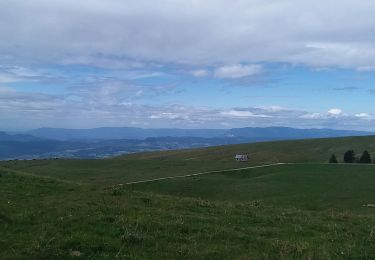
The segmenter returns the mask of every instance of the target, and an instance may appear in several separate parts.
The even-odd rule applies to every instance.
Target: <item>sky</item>
[[[127,126],[149,128],[220,128],[282,126],[302,128],[330,128],[375,131],[375,18],[375,1],[361,0],[324,1],[320,0],[214,0],[136,0],[54,0],[0,0],[0,130],[24,130],[42,127],[83,128]]]

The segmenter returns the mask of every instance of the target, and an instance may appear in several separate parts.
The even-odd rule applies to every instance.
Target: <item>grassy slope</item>
[[[106,160],[48,160],[0,162],[0,166],[8,167],[12,169],[24,171],[44,176],[48,176],[80,182],[88,182],[103,185],[108,185],[161,177],[183,175],[196,172],[235,168],[253,165],[276,162],[326,162],[334,152],[340,160],[346,150],[354,149],[359,153],[366,149],[370,152],[375,152],[375,136],[369,137],[356,137],[325,139],[316,139],[293,141],[272,142],[251,144],[232,145],[198,149],[156,152],[128,155]],[[234,163],[233,156],[237,153],[248,153],[251,157],[251,161],[246,163]]]
[[[2,259],[67,259],[74,253],[92,259],[112,259],[116,257],[130,259],[219,259],[231,258],[244,259],[265,258],[280,259],[355,258],[370,259],[375,257],[375,214],[362,214],[349,211],[331,210],[309,211],[291,207],[270,206],[251,202],[241,203],[215,202],[204,200],[155,195],[118,188],[102,190],[85,185],[78,185],[1,170],[0,185],[0,255]]]
[[[132,187],[118,186],[114,188],[104,188],[115,183],[217,169],[225,169],[267,162],[287,161],[296,162],[324,162],[333,151],[338,156],[348,149],[373,151],[374,137],[325,139],[255,144],[132,155],[109,160],[55,160],[2,162],[0,166],[8,167],[0,171],[0,258],[66,259],[72,251],[80,251],[85,257],[113,259],[117,255],[123,258],[152,258],[156,259],[187,258],[205,259],[210,258],[289,258],[293,259],[310,258],[375,258],[375,209],[360,206],[367,203],[375,203],[374,192],[371,184],[375,182],[373,166],[359,166],[353,170],[346,165],[316,165],[286,166],[253,170],[240,173],[212,174],[195,178],[164,181],[147,185],[143,184]],[[231,157],[238,152],[249,153],[252,157],[252,163],[236,164]],[[148,191],[202,198],[206,199],[154,194]],[[32,176],[28,173],[53,177],[44,178]],[[65,179],[71,182],[63,182],[53,178]],[[28,172],[24,174],[13,170]]]
[[[170,176],[182,175],[199,171],[207,171],[219,169],[230,169],[245,165],[249,166],[255,163],[243,163],[239,164],[233,161],[212,161],[168,160],[162,160],[155,159],[151,160],[61,160],[46,160],[24,161],[19,161],[1,162],[0,166],[6,167],[15,170],[23,171],[38,175],[51,177],[83,183],[88,183],[100,185],[110,185],[148,179]]]
[[[144,183],[132,185],[133,189],[180,196],[186,196],[219,201],[227,201],[246,202],[258,200],[262,203],[274,206],[283,206],[287,207],[291,205],[302,209],[317,210],[337,209],[355,211],[369,211],[362,206],[366,204],[375,204],[375,165],[328,165],[300,164],[298,165],[283,165],[266,168],[243,170],[239,172],[231,172],[217,173],[186,178],[172,179],[148,183]]]
[[[363,149],[371,152],[375,152],[375,136],[367,136],[365,137],[348,137],[340,138],[312,139],[287,141],[269,142],[246,144],[221,146],[198,149],[182,150],[141,153],[118,157],[118,159],[130,160],[131,159],[182,159],[199,160],[203,159],[208,160],[231,160],[236,153],[248,153],[252,161],[257,163],[272,162],[327,162],[331,154],[335,153],[339,160],[343,157],[344,152],[349,149],[353,149],[359,153],[363,153]]]

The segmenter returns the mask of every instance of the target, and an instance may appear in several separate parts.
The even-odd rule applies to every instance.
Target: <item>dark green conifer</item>
[[[335,155],[333,154],[332,154],[329,160],[329,163],[338,163],[338,161]]]
[[[372,162],[371,157],[368,151],[366,150],[365,150],[360,158],[359,162],[362,163],[368,164]]]
[[[347,163],[355,163],[355,154],[354,150],[348,150],[344,155],[344,162]]]

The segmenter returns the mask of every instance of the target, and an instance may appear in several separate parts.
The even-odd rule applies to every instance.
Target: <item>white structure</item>
[[[236,156],[234,157],[236,161],[241,162],[245,162],[249,160],[249,156],[246,154],[236,154],[238,155],[234,155]]]

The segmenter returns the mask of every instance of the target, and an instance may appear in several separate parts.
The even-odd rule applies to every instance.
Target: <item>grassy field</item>
[[[326,163],[333,152],[340,161],[345,151],[352,148],[359,154],[366,150],[370,152],[375,152],[375,136],[369,137],[356,137],[325,139],[318,139],[291,141],[286,141],[233,145],[197,149],[142,153],[123,156],[111,159],[101,160],[45,160],[0,162],[0,166],[15,170],[24,171],[38,175],[46,176],[78,182],[105,185],[110,185],[169,176],[179,176],[204,171],[223,170],[262,164],[281,162],[308,163]],[[246,153],[250,155],[250,162],[239,164],[232,159],[236,153]]]
[[[357,211],[375,213],[375,209],[370,211],[362,205],[375,203],[375,165],[334,165],[299,164],[295,165],[283,165],[230,172],[216,173],[191,177],[165,180],[131,185],[133,189],[177,196],[194,197],[208,200],[242,202],[256,201],[272,206],[292,206],[308,210],[324,210],[331,209]]]
[[[252,144],[191,150],[138,154],[105,160],[45,160],[0,162],[0,259],[244,259],[375,259],[375,254],[375,191],[375,165],[333,165],[323,164],[333,151],[338,155],[349,149],[373,151],[374,137],[361,137]],[[172,179],[132,185],[123,185],[127,182],[215,170],[236,168],[281,161],[286,162],[304,162],[263,168],[213,173],[192,177]],[[252,158],[251,163],[235,163],[232,155],[238,152],[249,153]]]
[[[198,171],[206,171],[230,169],[239,167],[255,165],[255,162],[237,163],[233,159],[229,161],[223,160],[214,161],[202,160],[195,160],[197,161],[172,159],[164,160],[155,159],[145,160],[117,160],[109,159],[107,160],[45,160],[23,161],[17,161],[1,162],[0,166],[19,171],[23,171],[41,176],[45,176],[82,183],[86,183],[95,184],[103,186],[163,177],[170,176],[179,176],[197,172]]]
[[[372,259],[375,255],[375,215],[372,208],[366,208],[367,214],[353,209],[318,209],[308,210],[300,208],[291,201],[290,205],[277,205],[264,201],[224,202],[162,195],[133,191],[125,187],[117,187],[109,189],[101,189],[88,185],[80,185],[1,170],[0,182],[0,253],[2,259],[67,259],[71,258],[112,259],[117,257],[121,259],[301,259],[351,259],[355,258]],[[286,195],[284,199],[292,199]]]

